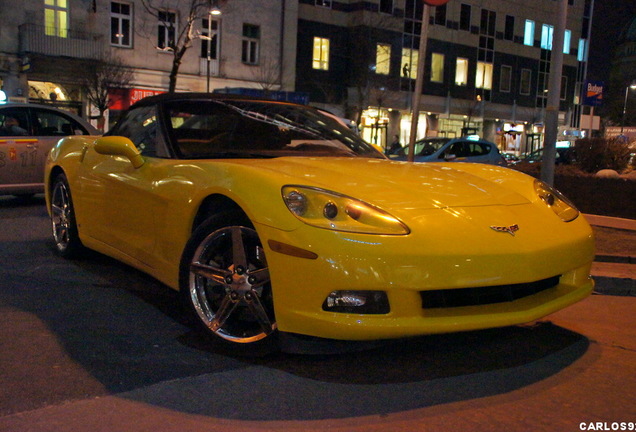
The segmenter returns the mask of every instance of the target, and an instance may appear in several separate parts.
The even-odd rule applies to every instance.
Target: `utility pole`
[[[545,121],[544,145],[541,169],[541,180],[552,186],[554,183],[554,178],[556,154],[556,144],[558,133],[558,120],[561,89],[561,80],[563,65],[563,51],[565,30],[567,23],[567,14],[568,0],[557,0],[558,4],[557,21],[554,27],[550,66],[550,70]]]

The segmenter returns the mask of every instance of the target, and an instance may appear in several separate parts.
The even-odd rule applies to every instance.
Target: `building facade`
[[[519,154],[529,152],[541,146],[554,31],[558,3],[553,0],[522,1],[518,0],[452,0],[443,6],[430,8],[423,96],[421,100],[418,136],[457,136],[475,133],[498,143],[500,149]],[[410,113],[422,24],[423,3],[419,0],[300,0],[299,11],[296,89],[310,93],[312,100],[334,110],[341,109],[343,114],[359,120],[364,138],[385,147],[396,134],[404,144],[409,139]],[[560,111],[561,132],[565,135],[577,130],[577,113],[585,66],[591,5],[589,0],[569,0],[565,34]]]
[[[295,84],[295,67],[297,4],[295,0],[256,2],[245,0],[211,0],[207,3],[184,0],[0,0],[0,83],[9,100],[48,103],[68,108],[86,115],[86,102],[79,82],[88,62],[94,62],[105,57],[116,58],[133,71],[133,77],[126,89],[114,89],[112,112],[125,108],[139,98],[168,90],[176,51],[182,47],[187,36],[189,46],[179,65],[175,91],[211,91],[221,89],[252,89],[265,92],[289,92]],[[211,13],[218,10],[222,13],[216,16]]]
[[[79,83],[88,65],[110,54],[133,71],[132,81],[122,89],[113,89],[110,118],[142,97],[168,90],[177,52],[186,36],[190,44],[179,64],[175,91],[227,91],[268,95],[311,104],[356,121],[364,138],[384,147],[397,136],[403,144],[408,141],[422,23],[422,0],[211,0],[199,2],[185,0],[0,0],[0,84],[10,99],[55,104],[89,116],[86,98]],[[423,96],[419,108],[418,137],[478,134],[497,143],[501,150],[524,154],[541,146],[557,4],[556,0],[452,0],[442,7],[430,8]],[[560,131],[578,137],[581,85],[584,80],[592,0],[569,0],[561,84]],[[210,14],[218,7],[222,15]]]

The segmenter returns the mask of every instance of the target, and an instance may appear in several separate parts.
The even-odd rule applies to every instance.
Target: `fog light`
[[[385,292],[381,291],[341,291],[332,291],[325,300],[322,306],[325,311],[344,313],[363,314],[387,314],[390,310],[388,298]]]

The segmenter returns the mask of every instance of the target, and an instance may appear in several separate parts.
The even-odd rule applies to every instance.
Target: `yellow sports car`
[[[87,247],[127,263],[179,291],[204,329],[231,345],[253,348],[276,343],[281,333],[344,340],[370,340],[506,326],[533,321],[589,296],[594,284],[589,273],[594,254],[593,231],[569,201],[547,185],[521,173],[492,165],[463,163],[414,163],[390,161],[334,117],[306,106],[223,95],[175,94],[150,97],[139,102],[103,137],[67,137],[51,150],[45,173],[47,203],[58,253],[69,258]]]

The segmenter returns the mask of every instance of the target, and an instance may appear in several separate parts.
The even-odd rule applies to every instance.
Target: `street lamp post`
[[[213,16],[217,16],[221,15],[221,11],[215,4],[211,4],[211,9],[210,7],[208,18],[207,41],[207,93],[211,92],[210,91],[211,64],[211,47],[213,39],[212,34],[212,20]]]
[[[636,80],[633,80],[630,85],[626,86],[625,90],[624,103],[622,115],[621,128],[621,135],[623,135],[625,123],[626,122],[627,102],[628,100],[629,90],[635,90],[636,88]]]

